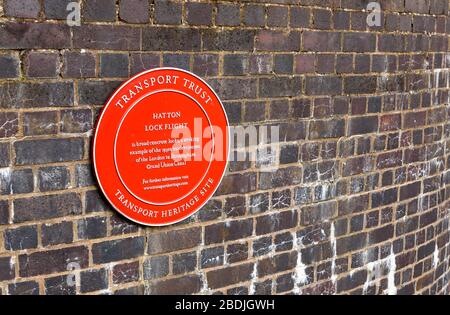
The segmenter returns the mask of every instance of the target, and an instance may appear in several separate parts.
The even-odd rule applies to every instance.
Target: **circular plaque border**
[[[150,69],[136,74],[118,86],[102,108],[96,123],[94,135],[92,138],[91,154],[93,162],[94,171],[97,183],[104,196],[108,202],[117,212],[131,221],[141,225],[152,227],[173,225],[182,221],[195,214],[208,202],[218,189],[228,167],[231,144],[229,121],[226,111],[220,98],[215,91],[207,82],[197,75],[189,71],[173,67],[160,67],[158,68]],[[113,203],[105,192],[100,180],[97,168],[96,151],[96,140],[101,122],[107,110],[111,106],[111,102],[114,98],[124,87],[137,78],[153,72],[163,71],[166,70],[170,70],[180,72],[186,74],[195,78],[205,85],[216,99],[221,108],[226,124],[224,134],[228,143],[224,148],[225,152],[224,156],[226,159],[223,169],[219,177],[217,178],[218,182],[212,190],[209,197],[196,206],[196,209],[188,214],[177,219],[166,222],[151,223],[140,221],[126,214]]]

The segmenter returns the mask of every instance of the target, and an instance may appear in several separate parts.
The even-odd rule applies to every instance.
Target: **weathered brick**
[[[227,100],[247,98],[256,98],[256,85],[257,81],[254,79],[245,79],[231,78],[229,79],[214,79],[209,82],[212,87],[223,99]]]
[[[0,225],[5,225],[9,223],[9,205],[7,200],[1,200],[0,203]]]
[[[373,193],[372,196],[372,208],[375,208],[381,206],[385,206],[393,203],[398,200],[397,199],[398,189],[396,188],[392,188],[379,192]]]
[[[80,274],[80,292],[83,293],[91,292],[100,290],[108,288],[108,274],[105,268],[97,269],[82,271]]]
[[[5,245],[5,249],[12,251],[36,248],[38,243],[37,230],[37,226],[33,225],[34,226],[25,226],[12,229],[9,229],[4,232]]]
[[[38,18],[39,13],[41,9],[40,1],[36,0],[5,0],[4,5],[4,9],[5,15],[9,17],[26,18]]]
[[[182,274],[194,271],[197,267],[197,255],[195,251],[193,252],[183,253],[174,255],[172,259],[172,272],[175,274]]]
[[[284,190],[282,191],[276,191],[272,193],[272,207],[275,209],[288,208],[291,204],[291,191],[289,190]]]
[[[379,131],[378,130],[378,116],[366,116],[362,117],[355,117],[350,119],[349,124],[349,135],[357,135],[370,133]]]
[[[57,167],[48,167],[40,168],[38,173],[39,183],[39,187],[40,191],[49,191],[66,189],[69,185],[70,181],[70,175],[69,171],[66,167],[60,166],[61,167],[55,166]]]
[[[25,282],[21,282],[13,283],[8,285],[8,293],[11,295],[39,295],[39,285],[37,282],[33,281],[23,281]]]
[[[193,59],[193,72],[199,75],[204,76],[214,76],[218,74],[219,62],[219,60],[218,55],[208,54],[202,54],[198,55],[195,55]]]
[[[136,285],[138,286],[127,287],[129,288],[119,289],[114,291],[114,295],[142,295],[146,292],[145,291],[144,285]]]
[[[341,37],[340,33],[334,32],[307,31],[304,31],[302,39],[303,49],[307,51],[335,52],[341,50]]]
[[[350,290],[363,284],[364,284],[367,278],[367,270],[363,269],[363,270],[358,271],[351,275],[348,275],[338,280],[337,285],[337,293]]]
[[[132,75],[136,74],[145,70],[148,70],[157,67],[159,67],[160,63],[160,57],[158,54],[150,53],[132,53],[130,59],[130,74]]]
[[[346,30],[350,29],[350,12],[342,11],[334,11],[333,14],[333,24],[335,29],[338,30]]]
[[[344,176],[352,176],[358,174],[360,174],[372,171],[374,167],[374,158],[372,157],[362,156],[364,157],[360,157],[348,159],[343,163],[343,167],[342,174]]]
[[[257,265],[257,273],[259,277],[262,277],[276,273],[277,273],[295,268],[297,260],[297,252],[293,251],[294,252],[284,253],[280,254],[260,260]]]
[[[332,13],[330,10],[324,9],[314,9],[312,13],[313,13],[313,20],[314,28],[319,29],[329,29],[331,28],[332,18]]]
[[[274,100],[270,102],[270,111],[269,115],[271,119],[284,119],[288,117],[289,115],[289,102],[286,100]]]
[[[202,286],[202,282],[199,275],[188,275],[180,277],[164,280],[159,281],[151,283],[147,288],[146,293],[150,294],[161,295],[167,294],[176,295],[185,295],[197,293],[199,292]]]
[[[0,78],[5,79],[10,78],[14,78],[18,77],[20,72],[19,67],[20,62],[18,58],[13,55],[9,55],[3,54],[1,55],[0,56]]]
[[[234,220],[227,223],[220,223],[209,225],[205,227],[204,232],[205,244],[221,243],[225,241],[230,241],[240,239],[249,236],[253,234],[253,219],[246,219],[244,220]]]
[[[421,194],[421,183],[419,182],[415,182],[410,184],[409,184],[400,188],[400,201],[401,201],[415,197]]]
[[[185,7],[186,11],[186,19],[189,24],[194,25],[212,25],[212,5],[208,3],[202,3],[188,2]]]
[[[53,19],[66,20],[69,12],[67,9],[69,3],[74,2],[79,2],[79,0],[44,0],[43,3],[43,7],[44,13],[47,19]]]
[[[48,278],[44,280],[45,293],[48,295],[75,295],[76,293],[76,285],[69,285],[68,281],[67,280],[67,275],[65,276],[57,276]]]
[[[8,83],[0,84],[0,108],[22,108],[43,107],[66,106],[72,106],[74,99],[73,83],[67,82],[56,82],[54,83]]]
[[[243,21],[245,25],[250,26],[263,26],[265,23],[265,7],[262,5],[251,4],[247,4],[244,6],[243,13]]]
[[[392,225],[387,225],[385,226],[369,232],[368,235],[368,244],[372,245],[375,244],[383,242],[393,237],[394,235],[394,226]]]
[[[88,164],[77,164],[75,168],[75,179],[76,185],[77,187],[81,187],[92,186],[95,182],[92,166]]]
[[[361,249],[366,245],[367,241],[367,233],[358,233],[360,234],[356,234],[338,239],[336,243],[336,251],[338,255],[341,255],[348,252]]]
[[[292,96],[296,96],[300,94],[301,90],[301,78],[297,77],[292,78],[290,77],[281,77],[277,78],[261,78],[259,82],[259,89],[261,97],[273,97]]]
[[[128,73],[129,63],[128,54],[100,54],[100,77],[127,77]]]
[[[170,231],[168,232],[153,233],[148,235],[148,247],[147,252],[150,254],[156,254],[168,252],[177,250],[190,248],[194,247],[200,243],[201,239],[201,228],[189,228],[187,229]]]
[[[85,268],[88,266],[89,256],[89,252],[87,246],[77,246],[73,247],[37,252],[30,254],[25,254],[19,255],[19,273],[21,277],[28,277],[48,274],[66,271],[69,263],[77,263],[81,268]]]
[[[190,69],[190,55],[184,54],[164,54],[163,59],[163,66],[168,67],[172,67],[184,69],[189,71]]]
[[[272,61],[272,56],[267,54],[259,55],[257,55],[253,54],[249,56],[249,72],[253,74],[270,74],[273,68]]]
[[[144,279],[148,280],[149,279],[155,279],[163,277],[169,274],[169,257],[167,256],[157,256],[155,257],[147,258],[144,263],[143,269],[144,271],[143,276],[144,274]]]
[[[176,50],[185,51],[196,51],[200,50],[200,45],[201,43],[199,30],[195,29],[168,28],[154,27],[149,27],[142,30],[142,50],[161,51],[165,50],[178,51]]]
[[[84,78],[95,77],[96,73],[96,62],[95,57],[92,53],[68,51],[64,53],[63,58],[63,65],[62,76],[68,78]]]
[[[290,10],[290,26],[295,28],[298,27],[307,27],[310,25],[310,21],[311,13],[310,9],[302,7],[298,7],[292,6]]]
[[[95,104],[100,105],[104,105],[112,93],[122,82],[116,81],[109,81],[105,82],[99,81],[83,81],[78,84],[78,90],[79,100],[80,104],[86,105],[91,105]]]
[[[405,38],[400,35],[386,34],[381,34],[383,35],[378,35],[378,50],[382,52],[401,52],[405,50]]]
[[[54,195],[50,195],[15,199],[13,203],[14,209],[13,221],[17,223],[36,220],[54,218],[77,214],[81,214],[81,201],[79,196],[75,193],[64,193],[66,194]]]
[[[27,112],[23,113],[23,129],[24,135],[28,136],[35,135],[39,135],[56,134],[58,130],[57,115],[57,111],[41,111],[37,112]]]
[[[337,206],[336,202],[327,202],[325,203],[321,203],[317,205],[313,206],[308,206],[304,208],[301,212],[300,219],[300,225],[309,225],[314,224],[331,219],[337,215]]]
[[[108,205],[106,201],[104,199],[99,193],[99,192],[95,190],[90,190],[92,191],[87,191],[85,197],[85,208],[87,213],[97,212],[101,212],[106,210],[107,208],[108,210]]]
[[[336,138],[344,136],[345,132],[345,121],[341,119],[336,119],[332,120],[315,120],[311,122],[310,127],[310,138],[313,139],[332,138]]]
[[[82,159],[84,152],[84,140],[80,138],[70,138],[68,139],[59,139],[37,140],[27,140],[15,142],[14,147],[16,154],[16,165],[36,164],[56,162],[62,162],[78,160]]]
[[[243,264],[231,267],[225,267],[221,269],[216,269],[208,272],[206,276],[207,277],[208,285],[211,289],[214,289],[249,280],[251,276],[253,267],[253,263],[249,263],[247,264]]]
[[[227,262],[232,263],[234,263],[245,260],[248,258],[248,244],[246,243],[237,243],[235,244],[231,244],[227,246],[227,251],[226,255],[227,259]]]
[[[107,233],[107,221],[106,217],[92,217],[79,220],[77,226],[78,235],[78,239],[95,239],[105,237]]]
[[[155,9],[155,19],[158,24],[181,24],[182,16],[182,3],[174,1],[166,0],[156,0],[154,5]]]
[[[31,169],[16,170],[10,171],[12,170],[8,169],[2,174],[2,180],[0,183],[0,194],[16,194],[29,193],[34,190],[34,182],[33,173]]]
[[[201,222],[208,221],[216,219],[222,215],[222,201],[218,200],[211,199],[199,210],[197,215],[199,219]]]
[[[106,241],[94,244],[92,247],[92,252],[93,262],[97,264],[100,263],[106,263],[123,260],[134,258],[143,255],[144,251],[144,244],[145,242],[144,237],[132,237],[123,239],[116,240]]]
[[[10,144],[8,143],[0,143],[0,167],[5,167],[9,165],[10,163]]]
[[[225,210],[228,217],[234,217],[244,215],[246,212],[246,205],[245,198],[239,196],[235,197],[227,198],[227,201],[225,205]],[[250,196],[249,205],[249,212],[253,214],[263,212],[268,210],[269,206],[269,198],[268,193],[263,193]]]
[[[73,240],[73,226],[72,222],[64,221],[64,222],[52,224],[44,224],[41,226],[41,230],[42,246],[49,246],[61,244],[70,244]]]
[[[116,265],[113,267],[112,274],[113,283],[115,284],[132,282],[137,281],[138,281],[140,276],[139,273],[139,263],[137,260],[136,262],[126,263]]]
[[[274,214],[258,217],[256,220],[256,235],[261,235],[283,230],[292,228],[296,226],[298,221],[298,215],[297,211],[285,211]]]
[[[254,43],[255,31],[251,30],[241,29],[231,30],[206,30],[202,32],[202,49],[209,51],[253,51]]]
[[[268,7],[267,8],[267,25],[270,26],[282,27],[286,27],[288,22],[288,7],[274,6],[270,6]]]
[[[18,114],[13,112],[4,112],[0,113],[0,138],[7,138],[15,136],[18,132]]]
[[[70,48],[70,30],[68,26],[63,24],[26,23],[10,22],[12,23],[4,23],[0,24],[0,48],[7,49],[59,49]]]
[[[346,52],[371,52],[375,51],[376,45],[376,37],[374,34],[366,33],[361,33],[354,32],[350,33],[345,33],[344,35],[343,50]]]
[[[245,214],[246,210],[246,202],[244,197],[240,196],[235,196],[237,197],[229,197],[225,200],[225,204],[223,208],[223,210],[225,213],[227,217],[235,217],[240,216]]]
[[[25,61],[25,72],[28,77],[35,78],[53,78],[57,76],[58,67],[59,59],[59,55],[55,53],[48,53],[32,52],[27,55]]]
[[[342,79],[338,77],[327,76],[319,77],[315,77],[307,76],[305,84],[305,91],[307,95],[338,95],[342,93]]]
[[[228,54],[223,57],[223,71],[224,75],[243,75],[247,73],[248,71],[248,66],[249,62],[248,57],[247,55],[235,54]]]
[[[201,268],[208,268],[223,265],[224,261],[224,247],[220,246],[219,247],[215,247],[204,249],[201,251],[200,264]]]
[[[314,72],[315,66],[315,56],[313,55],[307,54],[309,55],[296,55],[295,58],[295,73],[301,74]]]
[[[60,121],[61,127],[61,131],[65,133],[83,133],[88,131],[92,129],[92,111],[89,109],[80,109],[78,110],[65,110],[61,111],[61,116]]]
[[[259,178],[259,189],[269,189],[277,187],[281,187],[294,185],[300,183],[302,176],[302,170],[300,167],[292,166],[291,167],[283,168],[270,172],[261,172]]]
[[[267,51],[300,51],[301,40],[300,33],[296,31],[292,31],[288,32],[284,31],[262,30],[257,33],[256,38],[255,48],[258,50]]]
[[[138,226],[132,222],[128,220],[122,216],[118,214],[111,217],[110,216],[111,235],[120,235],[134,233],[138,231]]]
[[[91,22],[95,21],[102,22],[110,22],[116,20],[116,13],[115,0],[85,0],[82,9],[82,14],[84,21]]]
[[[119,18],[129,23],[147,23],[149,20],[149,2],[146,0],[121,0],[119,4]]]
[[[396,152],[391,152],[385,153],[378,155],[376,163],[377,163],[377,168],[381,169],[393,167],[402,165],[402,152],[400,151],[394,151]]]
[[[216,20],[216,25],[225,26],[234,26],[239,25],[240,21],[240,11],[239,4],[218,3],[217,6]]]
[[[0,279],[1,281],[10,280],[14,278],[15,276],[15,264],[13,258],[14,257],[0,257]]]
[[[365,94],[374,93],[377,88],[377,78],[373,76],[352,76],[344,78],[344,93],[349,94]]]
[[[140,37],[141,31],[136,28],[127,26],[99,25],[86,24],[78,27],[73,27],[73,48],[82,49],[96,49],[119,50],[140,50]]]

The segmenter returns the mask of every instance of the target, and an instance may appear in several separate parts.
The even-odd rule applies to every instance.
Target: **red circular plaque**
[[[214,193],[220,183],[225,171],[229,149],[228,120],[221,101],[209,85],[197,76],[184,70],[172,68],[158,68],[138,74],[120,86],[114,93],[105,105],[98,121],[93,142],[93,159],[96,176],[101,189],[114,208],[126,217],[135,222],[151,226],[158,226],[176,223],[190,216],[203,206]]]

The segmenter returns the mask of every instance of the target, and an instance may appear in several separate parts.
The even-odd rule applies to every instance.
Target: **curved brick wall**
[[[0,0],[0,292],[4,294],[194,293],[257,294],[265,293],[328,294],[412,294],[416,293],[445,294],[449,292],[450,225],[449,200],[449,76],[448,33],[450,29],[447,0],[382,0],[383,22],[381,27],[367,27],[366,0],[305,0],[176,2],[137,0],[82,0],[82,26],[70,27],[65,24],[67,0]],[[119,217],[101,198],[91,173],[89,148],[94,121],[105,100],[119,83],[138,71],[158,66],[173,66],[188,69],[205,78],[222,97],[232,125],[272,125],[280,127],[280,148],[270,154],[257,154],[257,161],[233,162],[215,197],[196,215],[186,222],[163,228],[142,228]],[[79,266],[73,278],[69,269]],[[67,279],[79,280],[76,287]]]

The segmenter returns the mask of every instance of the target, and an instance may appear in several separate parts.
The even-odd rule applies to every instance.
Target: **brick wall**
[[[448,0],[382,0],[382,27],[367,27],[366,0],[171,1],[125,0],[82,0],[82,26],[70,27],[65,23],[67,0],[0,0],[0,292],[4,294],[120,294],[199,293],[252,294],[271,293],[322,294],[449,293],[450,219],[449,205],[450,173],[449,75],[448,34],[450,27]],[[163,228],[142,228],[122,218],[104,202],[93,179],[90,160],[90,143],[95,120],[103,104],[118,84],[139,71],[158,66],[172,66],[187,69],[205,78],[222,98],[232,125],[279,125],[281,141],[278,152],[258,156],[256,161],[232,162],[215,197],[194,216],[184,222]],[[264,167],[268,159],[280,164],[273,170]]]

